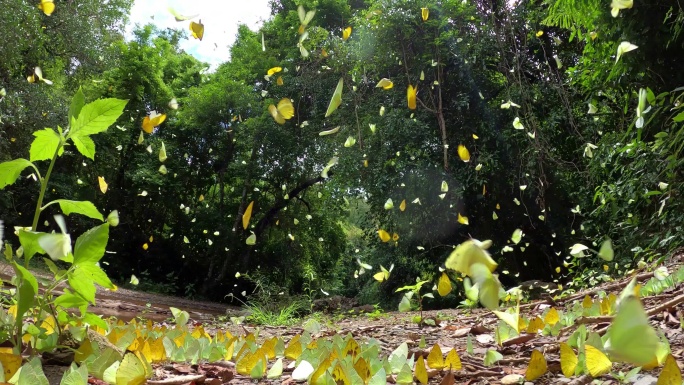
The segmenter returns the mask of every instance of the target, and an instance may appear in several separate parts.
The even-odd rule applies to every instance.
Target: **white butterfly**
[[[2,251],[3,247],[3,241],[4,231],[3,222],[4,221],[0,220],[0,251]]]
[[[63,259],[72,252],[71,238],[66,229],[66,224],[63,215],[55,215],[54,217],[62,233],[51,233],[42,235],[38,240],[39,244],[53,260],[61,260]]]

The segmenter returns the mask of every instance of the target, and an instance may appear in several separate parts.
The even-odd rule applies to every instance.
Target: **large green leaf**
[[[109,226],[108,222],[90,229],[78,237],[74,250],[74,264],[78,265],[98,262],[103,257],[108,240],[109,232]]]
[[[52,159],[52,158],[59,147],[61,140],[60,134],[51,128],[45,128],[45,129],[32,133],[35,137],[30,148],[30,159],[32,162]]]
[[[62,307],[67,308],[80,308],[89,304],[83,298],[71,292],[66,288],[64,293],[55,299],[55,304]]]
[[[95,302],[95,294],[96,290],[94,283],[106,288],[115,289],[116,287],[109,279],[105,272],[94,262],[87,262],[76,265],[74,270],[68,274],[68,282],[72,289],[83,297],[87,301],[94,304]]]
[[[85,96],[80,87],[72,99],[70,106],[69,113],[69,120],[73,119],[77,119],[82,109],[85,104]]]
[[[60,199],[53,202],[59,203],[61,209],[64,214],[69,215],[73,213],[81,214],[90,218],[97,219],[104,221],[104,217],[97,209],[93,203],[89,201],[75,201]]]
[[[38,241],[40,237],[41,237],[47,233],[41,232],[37,232],[29,231],[21,229],[19,232],[19,239],[20,243],[23,249],[24,256],[28,262],[36,253],[45,254],[46,252],[40,245]]]
[[[18,278],[19,278],[17,305],[17,320],[21,320],[23,316],[33,305],[36,293],[37,295],[38,285],[35,276],[22,266],[18,265],[15,261],[12,265]]]
[[[684,111],[682,112],[681,112],[673,118],[674,122],[680,122],[684,121]]]
[[[0,190],[9,185],[14,184],[23,170],[27,167],[31,166],[33,164],[31,162],[23,158],[19,158],[11,161],[0,163]]]
[[[88,136],[72,136],[71,139],[79,152],[84,156],[94,161],[95,149],[95,144],[93,140]]]
[[[106,131],[110,125],[114,123],[122,113],[127,101],[113,98],[101,99],[87,104],[82,108],[74,125],[71,129],[68,137],[72,138],[76,136],[82,137]]]
[[[95,297],[96,289],[94,285],[93,280],[84,266],[75,266],[75,269],[71,271],[68,275],[68,282],[71,287],[75,292],[79,294],[87,301],[93,304],[95,303]]]
[[[87,263],[80,266],[89,276],[95,283],[102,287],[109,289],[115,289],[118,287],[113,284],[105,272],[95,263]]]
[[[105,330],[106,330],[110,329],[106,321],[104,320],[99,316],[95,314],[87,312],[83,315],[82,321],[90,326],[96,326]]]

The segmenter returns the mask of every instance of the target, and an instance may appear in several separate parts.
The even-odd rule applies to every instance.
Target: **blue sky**
[[[199,14],[193,21],[201,20],[205,27],[204,39],[200,41],[191,37],[180,43],[182,49],[204,62],[210,63],[212,68],[216,68],[220,63],[229,60],[229,52],[228,47],[234,42],[239,24],[245,24],[253,30],[257,30],[270,15],[269,0],[135,0],[126,31],[129,36],[136,23],[142,25],[152,22],[160,28],[171,28],[188,30],[190,21],[176,22],[172,14],[168,10],[168,6],[172,7],[180,14],[189,16]]]

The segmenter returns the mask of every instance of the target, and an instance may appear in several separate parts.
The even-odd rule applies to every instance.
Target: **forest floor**
[[[446,309],[422,312],[423,319],[430,318],[436,321],[436,326],[419,325],[411,321],[418,312],[395,312],[364,314],[347,317],[336,315],[320,323],[320,329],[312,338],[331,338],[337,334],[344,336],[351,334],[359,344],[372,338],[378,341],[381,347],[381,355],[388,355],[405,341],[409,347],[409,353],[426,357],[434,344],[438,344],[444,354],[455,348],[462,363],[462,369],[453,372],[455,383],[448,379],[444,371],[428,369],[429,384],[520,384],[528,366],[532,350],[540,350],[546,359],[548,367],[546,374],[534,382],[538,384],[590,384],[593,379],[588,375],[567,379],[561,373],[559,357],[559,342],[564,341],[579,324],[585,324],[590,329],[604,334],[612,316],[581,317],[571,326],[563,328],[559,336],[546,336],[522,333],[497,345],[494,331],[499,321],[492,312],[481,309],[470,310]],[[119,289],[114,292],[98,290],[98,305],[89,310],[107,316],[114,316],[124,320],[141,317],[165,324],[172,316],[167,307],[172,306],[188,311],[193,325],[201,325],[211,334],[219,330],[228,331],[235,335],[258,332],[258,342],[277,336],[286,342],[304,330],[301,326],[283,327],[244,324],[236,325],[226,319],[225,314],[238,314],[240,309],[229,305]],[[684,364],[684,335],[681,322],[684,316],[684,285],[679,284],[655,296],[643,298],[643,304],[653,326],[668,339],[673,355],[681,368]],[[233,363],[224,361],[219,364],[224,372],[223,381],[186,381],[183,376],[203,373],[212,370],[213,364],[187,365],[181,364],[155,365],[155,378],[161,382],[148,381],[148,384],[256,384],[256,381],[236,373]],[[609,282],[560,300],[539,300],[520,305],[520,314],[530,319],[543,313],[552,306],[561,311],[588,295],[595,298],[598,292],[618,294],[629,283],[629,278]],[[654,384],[661,369],[657,368],[652,371],[643,371],[629,382],[641,385]],[[615,373],[630,371],[631,367],[615,363],[611,373],[600,377],[603,384],[621,384]],[[47,364],[44,369],[52,384],[58,384],[65,367],[53,367]],[[276,380],[261,380],[258,384],[294,384],[290,376],[292,369],[286,367],[282,376]],[[504,358],[490,366],[483,365],[483,358],[487,350],[497,350]],[[667,267],[671,273],[682,265],[681,255],[668,261]],[[8,266],[0,266],[0,278],[6,281],[12,276]],[[654,276],[652,272],[640,272],[636,278],[642,283]],[[465,350],[470,337],[472,346],[472,355]],[[388,375],[387,382],[392,383],[396,378]],[[92,384],[104,384],[94,379]],[[421,348],[421,338],[425,343]]]

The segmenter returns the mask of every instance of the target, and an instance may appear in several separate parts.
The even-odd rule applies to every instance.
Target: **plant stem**
[[[47,172],[44,178],[41,179],[41,189],[37,203],[32,225],[32,231],[36,231],[40,215],[42,211],[42,204],[49,179],[60,150],[63,145],[63,143],[60,139],[60,143],[57,148],[52,158]],[[28,268],[28,265],[25,267]]]

